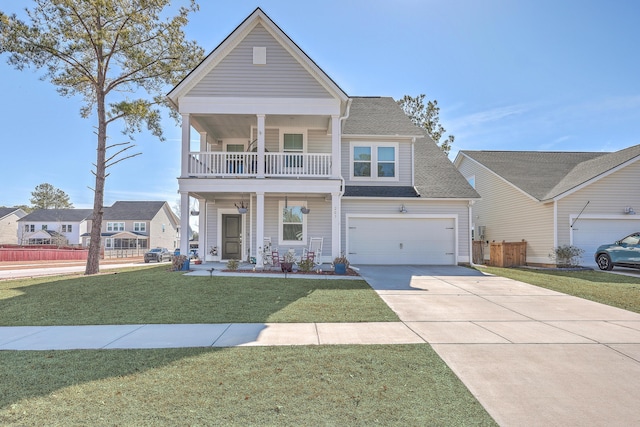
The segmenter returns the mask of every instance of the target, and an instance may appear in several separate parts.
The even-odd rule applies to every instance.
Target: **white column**
[[[332,193],[332,246],[331,261],[336,257],[340,255],[341,249],[340,233],[341,225],[341,199],[339,193]]]
[[[200,136],[200,149],[198,149],[202,152],[209,151],[207,141],[207,132],[199,132]]]
[[[261,250],[264,250],[264,213],[265,209],[264,204],[264,192],[256,192],[256,245],[259,249],[256,254],[256,268],[263,268],[263,259],[261,254]]]
[[[188,256],[189,252],[189,214],[190,216],[189,207],[189,196],[187,192],[180,192],[181,199],[180,210],[181,214],[180,221],[180,254]]]
[[[265,176],[265,116],[264,114],[258,114],[257,117],[257,154],[258,158],[257,161],[257,178],[264,178]]]
[[[333,115],[331,120],[332,126],[332,171],[331,175],[333,179],[334,178],[339,179],[341,175],[340,171],[341,167],[341,152],[340,147],[341,137],[340,120],[338,115]]]
[[[189,162],[190,140],[190,118],[189,114],[182,114],[182,134],[181,165],[181,177],[187,177],[189,174]],[[181,212],[184,214],[186,211],[188,215],[188,209]]]
[[[208,248],[206,247],[207,237],[206,211],[207,211],[206,203],[206,199],[198,199],[199,210],[198,223],[198,254],[200,259],[204,262],[208,253]]]

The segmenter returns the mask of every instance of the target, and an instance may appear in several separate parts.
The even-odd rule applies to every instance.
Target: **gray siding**
[[[551,263],[549,255],[554,249],[553,231],[553,203],[543,204],[534,200],[497,177],[493,173],[465,158],[461,162],[459,170],[466,179],[475,175],[475,188],[482,198],[473,205],[472,210],[473,221],[477,233],[478,226],[486,226],[485,241],[497,241],[518,242],[524,239],[527,243],[527,261],[531,263]],[[486,246],[485,253],[485,259],[489,259],[489,250]]]
[[[326,90],[277,40],[272,37],[262,25],[257,25],[220,63],[191,90],[187,96],[208,97],[267,97],[290,98],[332,98]],[[253,47],[266,47],[267,65],[253,65]]]

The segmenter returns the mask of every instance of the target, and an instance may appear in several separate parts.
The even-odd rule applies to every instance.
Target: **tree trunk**
[[[98,130],[98,136],[95,178],[94,201],[92,220],[92,226],[90,234],[90,241],[87,261],[84,275],[99,274],[99,264],[101,248],[101,234],[104,209],[104,191],[106,176],[106,138],[107,140],[106,125],[105,96],[101,91],[98,91],[97,96]]]

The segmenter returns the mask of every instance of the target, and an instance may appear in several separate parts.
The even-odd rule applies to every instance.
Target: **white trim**
[[[361,218],[384,219],[454,219],[454,232],[455,242],[454,246],[455,248],[454,259],[456,263],[463,262],[468,262],[468,259],[465,260],[459,259],[459,214],[400,214],[345,214],[345,243],[346,241],[345,253],[348,254],[350,249],[349,246],[349,227],[352,219]],[[470,257],[462,257],[466,259]]]
[[[255,115],[259,114],[274,115],[282,114],[311,115],[336,115],[340,113],[340,101],[328,98],[278,98],[256,97],[188,97],[181,100],[179,110],[180,114],[246,114]]]
[[[553,232],[554,248],[558,248],[558,210],[557,201],[553,201]]]
[[[600,220],[615,220],[640,221],[640,215],[613,214],[609,215],[587,214],[589,215],[569,214],[569,231],[570,245],[573,245],[574,239],[573,234],[574,230],[571,226],[575,219],[579,217],[578,222],[583,219]]]
[[[302,153],[307,153],[308,139],[308,129],[300,127],[280,127],[279,130],[279,151],[285,154],[284,147],[284,134],[301,134],[303,138],[303,142]],[[285,153],[295,153],[297,152],[288,151]]]
[[[356,181],[360,182],[364,181],[369,182],[398,182],[399,180],[400,168],[399,153],[399,142],[386,142],[382,141],[378,142],[368,141],[349,141],[349,176],[351,181]],[[354,176],[354,161],[353,153],[355,147],[365,147],[371,149],[370,170],[371,175],[367,177]],[[377,177],[378,155],[378,148],[394,148],[394,177]],[[382,162],[386,164],[391,162]]]
[[[306,246],[307,242],[307,233],[308,215],[302,215],[302,241],[295,241],[283,240],[283,229],[282,212],[285,206],[285,200],[279,200],[278,205],[278,246]],[[299,206],[304,207],[306,202],[302,200],[287,200],[287,206]]]

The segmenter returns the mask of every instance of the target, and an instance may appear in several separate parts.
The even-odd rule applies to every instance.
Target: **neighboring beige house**
[[[454,163],[459,170],[475,188],[482,198],[473,205],[473,223],[475,239],[486,242],[497,241],[519,242],[523,239],[527,241],[527,264],[548,264],[553,263],[549,256],[557,246],[572,245],[584,250],[583,265],[595,265],[594,252],[599,245],[616,241],[640,229],[640,191],[640,144],[620,151],[610,153],[600,152],[459,151]],[[487,260],[489,255],[488,250],[484,252]]]
[[[0,244],[16,244],[16,240],[18,235],[18,220],[27,215],[21,208],[8,208],[0,207]]]
[[[109,252],[131,252],[132,255],[141,254],[154,247],[163,247],[172,250],[178,246],[179,240],[179,219],[173,212],[167,202],[159,201],[119,201],[104,210],[102,229],[102,245],[105,251],[105,256],[109,256]],[[84,237],[86,247],[89,243],[89,231]]]
[[[255,259],[258,266],[262,265],[262,249],[266,242],[282,251],[294,250],[299,257],[313,238],[322,241],[322,261],[330,262],[343,252],[355,264],[454,264],[470,262],[470,205],[479,197],[435,143],[411,122],[391,97],[350,97],[259,8],[248,17],[181,82],[167,96],[182,118],[181,174],[178,180],[182,213],[190,212],[190,198],[196,199],[198,208],[191,213],[199,216],[199,253],[208,260]],[[182,233],[180,250],[185,253],[189,245],[187,233]],[[188,230],[189,217],[183,214],[180,229]],[[199,138],[199,144],[190,145],[193,137]]]

